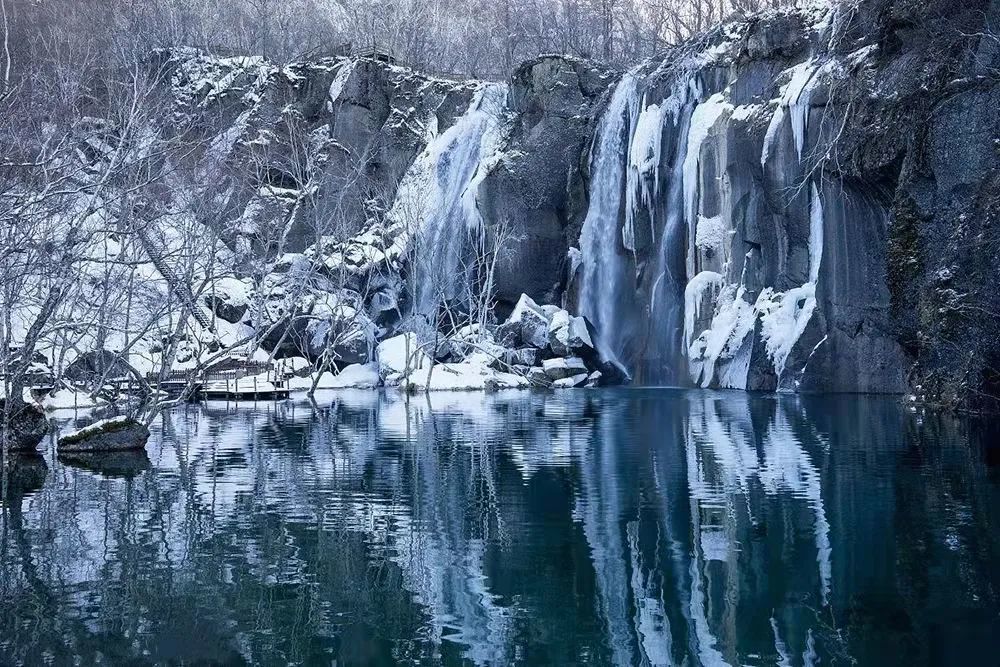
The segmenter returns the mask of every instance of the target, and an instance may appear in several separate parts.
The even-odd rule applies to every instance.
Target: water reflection
[[[86,465],[53,457],[54,435],[44,458],[7,479],[0,531],[0,663],[128,661],[241,663],[436,664],[928,664],[993,656],[998,619],[998,453],[980,425],[905,411],[891,398],[755,396],[734,392],[608,390],[591,392],[466,394],[403,397],[365,392],[333,392],[319,401],[235,406],[215,403],[173,411],[154,427],[146,461]]]

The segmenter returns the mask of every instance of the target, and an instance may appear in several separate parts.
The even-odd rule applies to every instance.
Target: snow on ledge
[[[134,423],[134,421],[125,415],[111,418],[100,420],[82,428],[75,430],[59,437],[60,442],[76,442],[96,434],[114,432],[120,430]]]

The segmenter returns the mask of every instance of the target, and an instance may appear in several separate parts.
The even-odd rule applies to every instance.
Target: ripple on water
[[[903,410],[894,400],[869,397],[752,396],[743,393],[646,389],[551,393],[511,392],[405,397],[375,392],[327,392],[310,403],[206,404],[176,409],[154,424],[148,448],[150,469],[123,478],[65,466],[50,456],[42,485],[9,485],[0,540],[0,662],[140,661],[149,656],[180,662],[263,662],[550,664],[782,663],[934,664],[942,645],[960,662],[990,660],[1000,610],[996,530],[1000,465],[990,429],[977,423]]]

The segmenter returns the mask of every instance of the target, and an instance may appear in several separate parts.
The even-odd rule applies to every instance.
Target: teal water
[[[758,396],[741,393],[649,389],[401,397],[365,392],[329,393],[310,404],[196,405],[171,412],[153,426],[147,461],[112,460],[95,469],[58,461],[47,440],[44,463],[26,461],[7,482],[0,529],[0,664],[208,664],[849,665],[997,664],[1000,646],[1000,443],[996,426],[908,410],[896,399],[841,396]]]

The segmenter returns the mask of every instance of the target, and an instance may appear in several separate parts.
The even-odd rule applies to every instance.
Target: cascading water
[[[594,324],[599,334],[596,344],[604,358],[621,366],[627,338],[627,322],[621,311],[626,290],[633,287],[629,280],[634,274],[624,249],[621,229],[625,164],[635,111],[639,102],[635,76],[630,71],[622,77],[600,122],[591,157],[591,186],[589,208],[581,231],[582,277],[579,299],[579,311]]]
[[[507,86],[500,84],[485,84],[477,91],[467,112],[442,134],[432,138],[404,176],[389,214],[390,218],[403,224],[411,239],[413,263],[414,299],[413,312],[431,318],[440,303],[460,297],[469,277],[461,263],[469,235],[481,226],[481,217],[477,204],[478,187],[496,156],[503,113],[506,106]]]
[[[683,180],[687,151],[687,142],[692,115],[699,94],[696,77],[680,80],[668,98],[660,105],[661,110],[659,133],[661,139],[665,128],[672,135],[674,149],[663,206],[663,222],[653,264],[652,283],[649,289],[648,326],[651,333],[644,351],[644,382],[660,384],[676,384],[681,360],[681,324],[683,317],[685,274],[685,232],[683,198]],[[650,202],[651,210],[657,210],[657,203]]]
[[[682,318],[684,274],[684,189],[686,145],[693,110],[699,94],[695,76],[679,79],[665,99],[649,105],[638,93],[635,73],[629,72],[621,79],[600,122],[591,160],[591,199],[581,236],[583,278],[580,293],[580,312],[594,323],[599,333],[598,348],[604,358],[620,365],[644,384],[668,384],[676,382],[680,358],[680,323]],[[669,146],[673,153],[665,155],[663,146]]]

